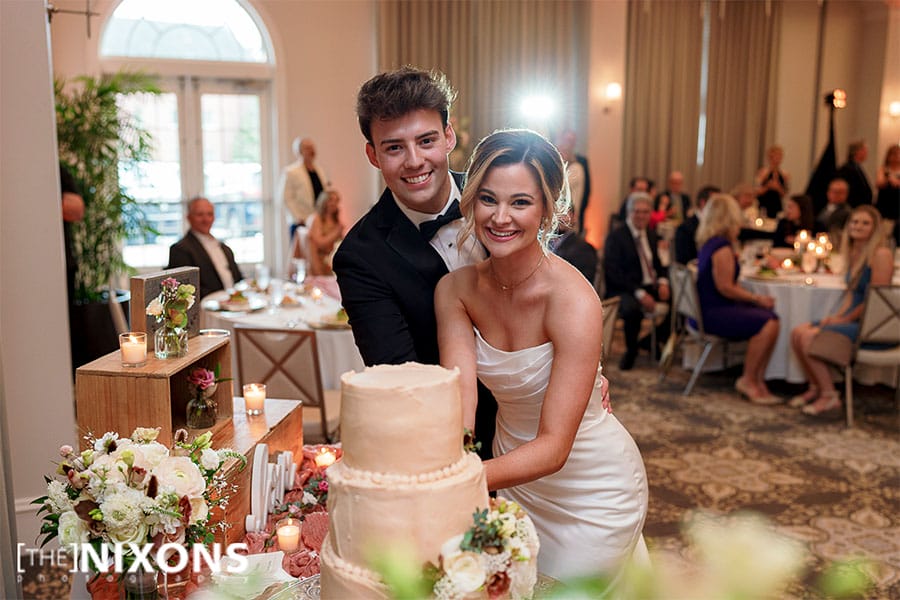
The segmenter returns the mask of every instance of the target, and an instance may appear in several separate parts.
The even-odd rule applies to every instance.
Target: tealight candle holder
[[[279,549],[287,553],[295,552],[299,547],[301,523],[298,519],[288,517],[277,522],[275,530],[278,542]]]
[[[331,448],[323,447],[318,450],[314,460],[317,466],[324,469],[333,464],[336,460],[336,454]]]
[[[257,383],[243,384],[243,395],[245,403],[246,413],[251,416],[255,416],[263,414],[266,395],[266,385]]]
[[[123,367],[135,368],[145,366],[147,357],[147,340],[145,332],[126,332],[119,335],[119,343]]]

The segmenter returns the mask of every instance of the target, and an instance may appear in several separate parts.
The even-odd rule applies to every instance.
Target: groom
[[[374,207],[355,224],[340,245],[332,263],[358,348],[366,364],[397,364],[409,361],[439,365],[439,356],[433,294],[436,284],[447,272],[485,259],[485,249],[471,235],[461,248],[456,237],[463,223],[458,206],[464,176],[449,171],[449,155],[456,145],[456,135],[449,121],[449,111],[456,94],[443,74],[406,67],[377,75],[365,83],[358,93],[357,114],[360,128],[366,140],[365,153],[370,163],[381,172],[387,187]],[[490,459],[497,402],[480,384],[475,436],[482,443],[481,456]]]

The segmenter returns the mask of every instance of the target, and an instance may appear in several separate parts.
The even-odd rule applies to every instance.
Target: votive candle
[[[119,335],[120,349],[123,367],[140,367],[145,365],[147,356],[146,333],[142,332],[127,332]]]
[[[319,467],[326,468],[334,463],[336,459],[336,455],[332,449],[323,447],[318,452],[315,458],[315,464]]]
[[[299,547],[300,533],[300,523],[295,519],[289,517],[278,522],[276,526],[276,532],[279,548],[285,552],[293,552]]]
[[[781,266],[785,269],[791,269],[793,266],[793,261],[789,258],[785,258]]]
[[[264,404],[266,396],[266,384],[251,383],[243,385],[243,393],[245,404],[247,414],[253,416],[262,414],[264,411]]]

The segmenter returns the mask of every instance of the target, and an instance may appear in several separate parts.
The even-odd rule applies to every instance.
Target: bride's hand
[[[609,383],[605,376],[601,375],[601,394],[602,400],[601,405],[608,413],[612,414],[613,410],[612,411],[611,400],[609,394]]]

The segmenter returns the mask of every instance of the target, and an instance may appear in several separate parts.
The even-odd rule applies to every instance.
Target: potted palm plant
[[[79,185],[85,202],[85,219],[73,225],[74,254],[77,265],[75,276],[75,296],[69,303],[74,367],[117,349],[116,330],[111,317],[109,302],[120,301],[118,297],[110,297],[110,286],[117,276],[130,270],[123,260],[122,242],[130,233],[152,231],[139,205],[119,184],[119,167],[149,159],[152,151],[150,133],[141,127],[134,117],[119,109],[117,100],[121,94],[144,93],[160,93],[154,77],[143,73],[120,72],[96,77],[81,76],[68,83],[60,78],[54,82],[57,132],[60,159]]]

